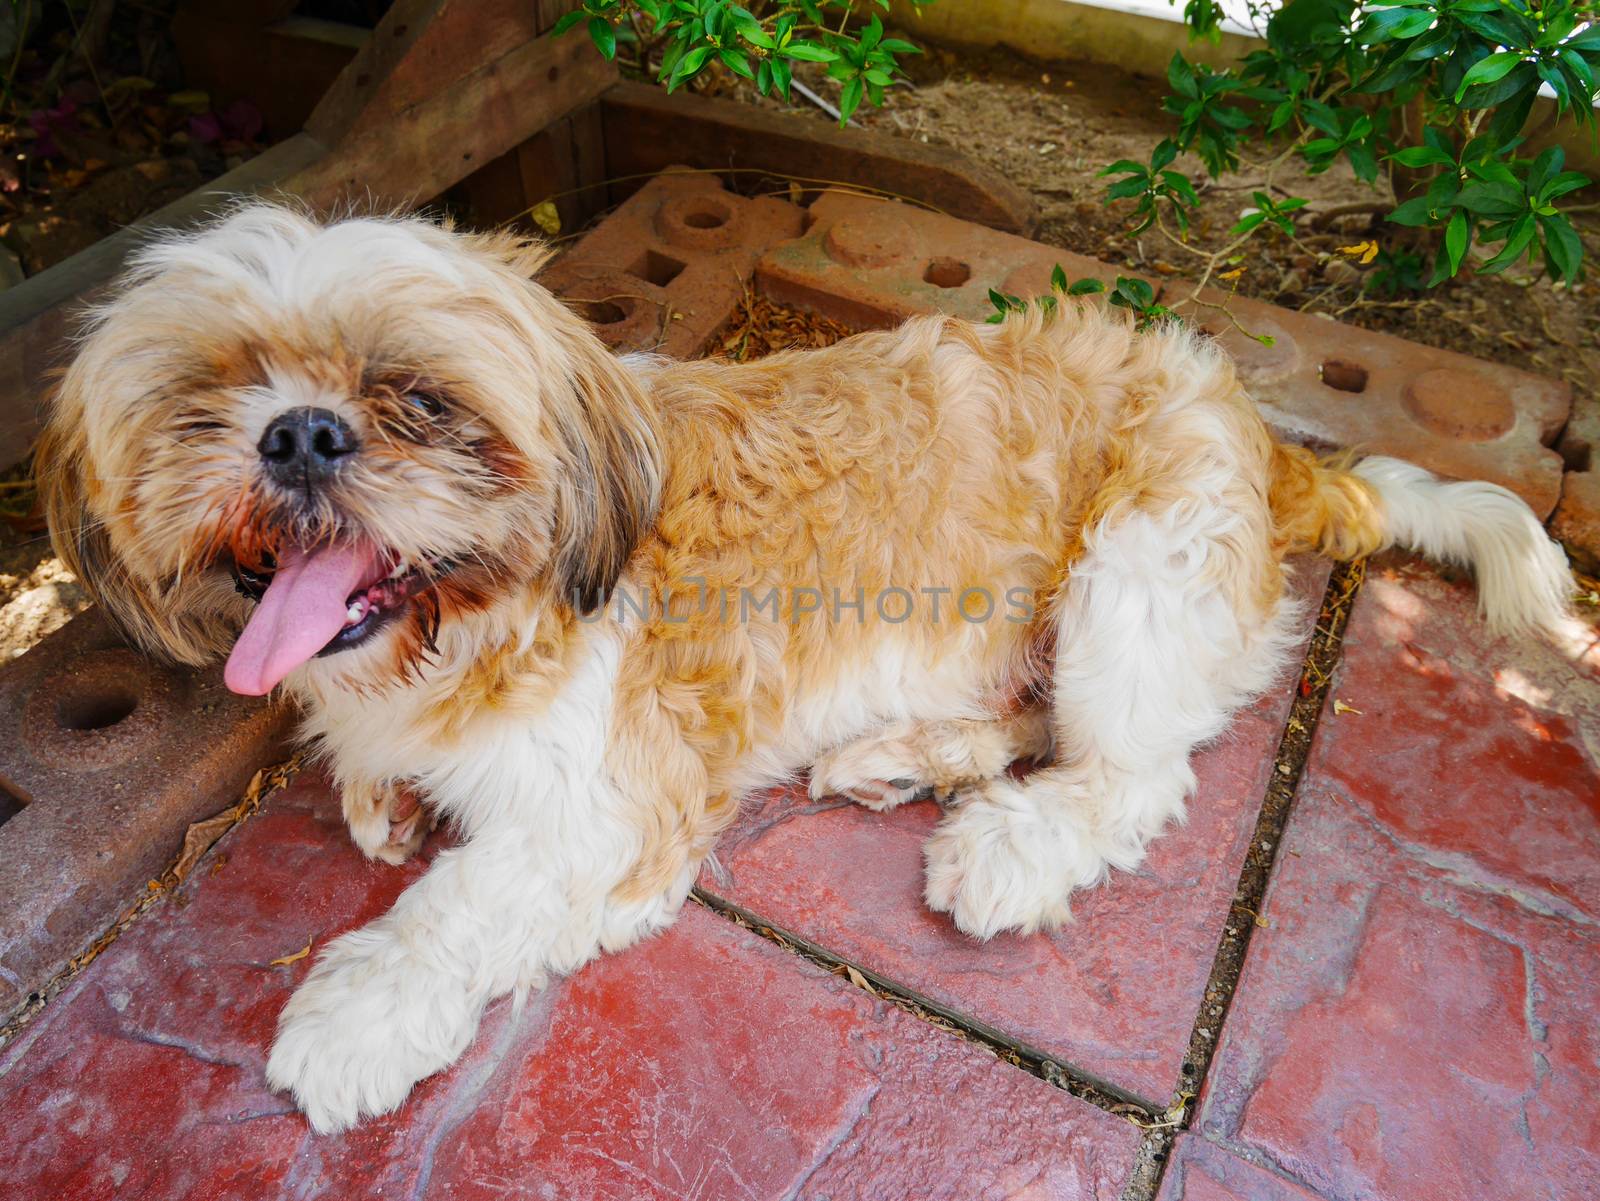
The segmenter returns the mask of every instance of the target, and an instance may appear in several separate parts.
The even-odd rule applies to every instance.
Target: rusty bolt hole
[[[0,826],[19,813],[27,802],[7,791],[4,787],[0,787]]]
[[[569,304],[579,315],[592,324],[604,326],[620,323],[627,318],[628,312],[620,305],[606,300],[568,300]]]
[[[1323,383],[1330,388],[1350,393],[1363,393],[1367,385],[1369,373],[1364,367],[1341,360],[1328,360],[1321,365],[1320,376]]]
[[[932,260],[928,265],[923,276],[924,281],[937,287],[947,289],[959,287],[971,279],[971,268],[964,262],[953,258],[941,257]]]
[[[664,287],[671,283],[685,269],[686,263],[653,250],[646,250],[642,257],[634,262],[627,270],[628,274],[660,287]]]
[[[690,227],[700,229],[711,229],[718,228],[726,224],[728,217],[726,213],[709,210],[696,210],[685,214],[682,219],[684,224]]]
[[[61,727],[68,730],[87,732],[106,729],[116,725],[128,718],[137,709],[139,697],[132,690],[123,688],[110,688],[75,695],[69,694],[57,701],[56,718]]]

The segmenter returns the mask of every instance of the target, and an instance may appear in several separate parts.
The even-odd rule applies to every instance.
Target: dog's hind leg
[[[1000,775],[1016,760],[1047,758],[1051,744],[1050,720],[1046,710],[1036,707],[988,720],[899,721],[820,756],[810,771],[810,794],[817,799],[832,795],[844,796],[880,812],[925,795],[945,800],[959,790]]]
[[[1231,711],[1270,683],[1293,639],[1295,605],[1281,597],[1282,571],[1271,550],[1261,504],[1225,481],[1162,510],[1133,512],[1108,521],[1092,531],[1054,609],[1058,624],[1053,685],[1056,763],[1019,782],[1000,776],[966,789],[926,846],[926,900],[970,934],[985,938],[1008,928],[1029,932],[1067,921],[1071,891],[1100,881],[1111,867],[1132,869],[1142,861],[1147,843],[1169,820],[1180,818],[1195,778],[1188,761],[1192,748],[1222,732]]]

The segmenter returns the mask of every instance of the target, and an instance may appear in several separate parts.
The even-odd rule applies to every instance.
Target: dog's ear
[[[557,454],[562,467],[555,482],[554,571],[560,595],[584,616],[602,606],[615,586],[631,554],[654,524],[660,502],[661,456],[648,399],[638,380],[586,327],[570,342],[571,394],[550,398]]]
[[[89,464],[82,406],[71,405],[58,391],[52,416],[34,451],[34,475],[55,553],[128,640],[149,653],[195,666],[203,665],[228,645],[231,630],[217,603],[227,597],[203,598],[203,594],[216,587],[196,580],[161,590],[135,575],[114,548],[110,533],[91,501],[94,485]]]

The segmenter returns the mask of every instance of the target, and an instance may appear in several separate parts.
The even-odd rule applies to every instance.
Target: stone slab
[[[1241,712],[1221,739],[1195,756],[1200,785],[1186,824],[1159,837],[1139,873],[1120,873],[1074,900],[1075,923],[1055,933],[974,941],[924,905],[922,845],[938,820],[937,806],[924,802],[879,815],[841,799],[814,803],[800,791],[770,793],[755,801],[717,847],[715,864],[702,871],[701,888],[949,1010],[1008,1035],[1025,1046],[1160,1109],[1182,1085],[1184,1057],[1294,694],[1291,677],[1253,707]],[[1327,563],[1303,560],[1297,587],[1308,602],[1306,638],[1326,583]]]
[[[1330,700],[1346,707],[1324,715],[1262,912],[1271,926],[1257,930],[1204,1094],[1199,1131],[1326,1196],[1423,1201],[1460,1197],[1575,1198],[1594,1196],[1600,1161],[1600,923],[1600,634],[1565,648],[1489,637],[1477,621],[1473,590],[1411,560],[1392,558],[1370,572],[1352,614]]]
[[[1194,1134],[1184,1133],[1177,1138],[1166,1166],[1156,1201],[1328,1201],[1296,1183],[1223,1149]]]
[[[1542,520],[1554,510],[1561,487],[1562,460],[1550,447],[1566,422],[1572,404],[1569,384],[1251,300],[1225,298],[1244,329],[1274,339],[1268,347],[1218,322],[1221,343],[1235,356],[1242,379],[1279,435],[1309,445],[1397,455],[1452,478],[1480,478],[1503,484],[1522,495]],[[1059,263],[1071,279],[1093,277],[1110,286],[1121,271],[1107,264],[910,205],[829,191],[810,206],[811,222],[804,237],[774,247],[758,265],[757,284],[780,302],[807,307],[851,324],[884,327],[934,311],[982,321],[993,313],[990,288],[1026,299],[1049,291],[1051,271]],[[1218,303],[1225,297],[1210,291],[1202,298]]]
[[[88,945],[178,855],[186,828],[238,802],[255,771],[285,755],[290,717],[285,706],[236,696],[224,688],[220,666],[204,671],[163,666],[128,649],[97,610],[89,610],[0,669],[0,729],[11,732],[0,740],[0,789],[22,805],[0,828],[0,1016],[12,1011]]]
[[[591,322],[597,334],[614,350],[655,352],[678,358],[699,357],[733,315],[743,297],[760,255],[774,243],[800,235],[805,215],[799,207],[774,197],[749,198],[727,191],[715,175],[682,169],[659,174],[544,271],[539,278]]]
[[[262,1068],[278,1011],[313,959],[271,964],[376,916],[425,868],[428,856],[397,869],[365,862],[348,842],[327,784],[310,776],[270,800],[261,813],[222,842],[171,903],[149,912],[0,1054],[0,1120],[7,1132],[7,1155],[0,1158],[0,1196],[140,1199],[397,1196],[443,1198],[527,1196],[585,1201],[706,1198],[1117,1198],[1131,1168],[1139,1130],[692,904],[670,932],[558,982],[515,1013],[505,1001],[492,1006],[479,1036],[456,1067],[421,1084],[401,1110],[339,1136],[315,1137],[289,1103],[265,1090]]]

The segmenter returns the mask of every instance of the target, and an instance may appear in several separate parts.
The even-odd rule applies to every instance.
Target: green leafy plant
[[[888,12],[890,0],[751,0],[748,8],[727,0],[585,0],[582,7],[564,15],[554,27],[559,35],[582,25],[603,55],[613,59],[621,42],[639,46],[638,62],[671,92],[717,64],[752,83],[760,93],[790,99],[795,62],[825,64],[828,77],[840,83],[839,121],[844,126],[863,101],[882,106],[886,90],[900,72],[899,57],[921,52],[910,42],[887,36],[876,8]],[[869,10],[867,19],[852,26],[851,18]],[[920,6],[935,0],[912,0]]]
[[[1273,230],[1294,237],[1294,211],[1307,203],[1276,185],[1276,174],[1290,164],[1313,176],[1344,160],[1358,178],[1395,196],[1388,221],[1415,230],[1411,250],[1389,253],[1367,277],[1372,286],[1392,292],[1419,280],[1412,257],[1432,256],[1422,283],[1432,287],[1460,273],[1476,245],[1475,271],[1493,274],[1523,263],[1569,285],[1582,274],[1583,246],[1561,203],[1591,180],[1566,166],[1558,145],[1531,154],[1525,129],[1541,84],[1555,93],[1556,116],[1594,134],[1600,31],[1597,0],[1293,0],[1274,12],[1251,1],[1250,15],[1267,44],[1226,70],[1216,72],[1175,55],[1169,70],[1165,108],[1178,119],[1176,134],[1156,147],[1148,165],[1126,160],[1108,166],[1107,202],[1132,202],[1132,232],[1156,228],[1185,243],[1199,202],[1193,184],[1171,165],[1179,152],[1194,152],[1212,177],[1238,168],[1247,147],[1277,138],[1254,209],[1231,230],[1235,238]],[[1222,12],[1215,0],[1188,0],[1183,14],[1193,37],[1217,40]],[[1238,250],[1232,245],[1212,257],[1211,267]]]
[[[1106,284],[1101,280],[1090,276],[1071,281],[1062,266],[1057,264],[1051,274],[1051,292],[1029,301],[991,288],[987,294],[996,311],[987,318],[987,323],[998,324],[1014,313],[1023,312],[1032,305],[1045,312],[1053,312],[1058,306],[1060,297],[1079,298],[1106,292]],[[1109,304],[1131,310],[1136,316],[1136,328],[1142,330],[1153,323],[1176,316],[1171,310],[1157,302],[1154,289],[1147,281],[1138,278],[1118,276],[1108,296]]]

